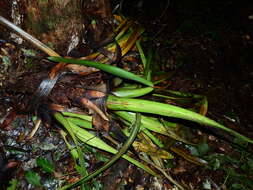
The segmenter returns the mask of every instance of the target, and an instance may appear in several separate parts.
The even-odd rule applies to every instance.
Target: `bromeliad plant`
[[[204,116],[192,111],[176,106],[143,99],[134,99],[122,97],[122,92],[125,92],[121,90],[118,92],[114,92],[116,96],[108,95],[106,104],[108,109],[115,110],[128,111],[155,114],[163,116],[176,118],[183,119],[199,123],[200,124],[214,127],[225,131],[237,137],[250,143],[253,143],[253,140],[250,139],[240,134],[235,131],[224,126]],[[152,82],[124,70],[113,66],[108,65],[90,61],[82,60],[70,59],[58,57],[49,57],[48,59],[52,61],[84,65],[87,66],[91,66],[97,68],[101,70],[129,80],[137,81],[138,82],[152,87],[153,86]],[[142,88],[136,89],[125,90],[126,97],[136,97],[146,95],[145,92],[148,94],[151,90],[151,88]],[[121,94],[121,97],[117,97],[117,95],[117,94]],[[131,94],[135,92],[135,95]],[[144,93],[141,92],[144,91]]]
[[[229,128],[204,116],[207,112],[207,99],[203,96],[190,94],[184,94],[165,89],[161,91],[155,87],[160,81],[152,81],[152,51],[146,57],[141,47],[140,36],[144,30],[135,25],[130,21],[122,20],[122,22],[115,31],[115,37],[116,43],[108,44],[106,49],[115,53],[120,46],[122,57],[132,49],[138,50],[141,58],[143,71],[138,73],[139,75],[133,73],[112,65],[105,64],[109,59],[105,56],[101,58],[99,53],[94,53],[82,59],[62,58],[55,52],[9,22],[0,16],[0,21],[21,35],[26,39],[36,45],[36,47],[47,53],[49,61],[60,62],[51,71],[46,82],[50,81],[51,87],[46,89],[43,81],[38,89],[46,96],[50,93],[54,85],[60,76],[59,72],[64,68],[71,69],[76,72],[74,65],[79,65],[89,73],[100,71],[105,72],[123,80],[121,86],[107,95],[105,102],[106,107],[110,116],[100,112],[99,109],[88,100],[86,100],[86,105],[93,106],[95,112],[100,113],[105,120],[112,117],[121,121],[126,128],[121,131],[129,138],[119,151],[92,133],[93,128],[92,123],[92,116],[68,111],[60,109],[52,114],[58,122],[63,125],[71,137],[76,146],[74,147],[68,143],[65,132],[61,131],[61,134],[67,145],[75,162],[79,172],[82,177],[79,181],[62,187],[61,190],[65,189],[69,189],[80,185],[84,188],[87,181],[102,172],[109,167],[121,157],[127,160],[138,167],[155,176],[159,177],[158,171],[180,189],[185,189],[174,180],[171,177],[165,170],[164,161],[174,157],[170,152],[183,157],[194,164],[203,165],[207,164],[204,160],[186,153],[172,145],[176,142],[182,142],[188,144],[193,144],[183,137],[178,132],[182,124],[170,122],[170,118],[192,121],[202,125],[213,127],[227,132],[237,138],[249,143],[253,144],[253,140],[248,138]],[[86,170],[81,146],[80,142],[116,155],[100,169],[90,174]],[[192,101],[198,102],[194,106],[200,108],[199,110],[192,108],[187,109],[167,103],[165,101],[176,103],[179,105],[185,103],[189,105]],[[133,158],[133,154],[128,149],[132,144],[136,152],[141,152],[143,156],[139,155],[139,160]],[[167,146],[157,135],[169,137],[171,146]],[[162,103],[151,99],[156,97],[165,100]],[[129,85],[129,81],[136,84]],[[39,97],[34,97],[37,102]],[[140,141],[134,141],[137,137]],[[95,59],[100,61],[91,61]],[[144,97],[148,97],[150,100]],[[111,139],[113,143],[116,143]],[[152,169],[148,165],[153,167]]]
[[[147,72],[147,75],[142,77],[113,66],[91,61],[73,59],[57,57],[49,57],[48,59],[53,61],[90,66],[94,67],[103,71],[125,79],[140,83],[150,87],[140,87],[136,88],[134,85],[121,88],[112,92],[112,94],[109,94],[106,101],[106,108],[115,116],[121,119],[126,126],[129,126],[134,123],[135,113],[143,113],[139,122],[140,127],[139,138],[143,140],[139,143],[138,141],[133,142],[133,147],[139,152],[144,152],[151,160],[140,157],[143,161],[153,166],[160,171],[163,175],[180,189],[185,189],[170,177],[164,170],[163,160],[168,159],[172,159],[173,157],[170,153],[163,149],[165,146],[155,135],[156,133],[167,136],[177,141],[189,144],[192,144],[179,135],[175,130],[180,124],[169,122],[169,118],[174,118],[188,120],[204,125],[209,126],[223,130],[242,140],[252,144],[253,140],[248,138],[225,126],[215,121],[204,116],[207,111],[207,100],[204,96],[194,95],[179,94],[179,92],[169,91],[167,92],[172,96],[167,96],[156,93],[153,83],[149,80],[151,71]],[[62,115],[60,120],[58,114],[56,117],[65,127],[69,125],[75,135],[83,142],[101,149],[118,155],[120,151],[118,152],[107,145],[96,137],[92,137],[90,133],[83,128],[92,129],[91,119],[86,116],[67,112],[61,113],[67,117],[65,123],[61,120],[65,118]],[[152,95],[180,102],[180,101],[187,102],[191,101],[192,99],[199,100],[198,103],[200,108],[199,113],[191,110],[168,104],[150,100],[141,99],[137,98],[145,95]],[[184,152],[172,146],[170,150],[191,162],[200,165],[208,164],[204,160]],[[124,158],[153,175],[158,176],[155,172],[145,165],[144,165],[126,155],[121,156]],[[95,172],[82,178],[78,182],[63,187],[62,189],[66,189],[74,187],[86,181],[105,169],[103,168]],[[158,119],[162,116],[168,118],[164,120]],[[143,142],[148,140],[151,145]],[[129,135],[127,131],[124,134]],[[83,137],[85,133],[87,136]],[[106,163],[105,167],[109,165]]]

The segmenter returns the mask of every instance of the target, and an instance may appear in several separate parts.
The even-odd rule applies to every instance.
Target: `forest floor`
[[[207,116],[249,137],[253,137],[253,54],[253,21],[249,17],[253,12],[247,4],[233,3],[226,1],[218,3],[200,3],[196,1],[185,1],[178,3],[171,4],[164,15],[159,14],[163,11],[152,12],[152,6],[141,7],[142,12],[134,7],[124,13],[142,24],[146,30],[148,37],[147,47],[151,47],[156,50],[156,70],[173,73],[168,83],[170,90],[203,95],[207,97],[208,103],[208,112]],[[22,115],[11,124],[16,129],[0,132],[0,179],[20,179],[20,188],[25,189],[55,189],[58,184],[57,173],[66,173],[74,170],[74,165],[69,156],[63,156],[67,151],[63,140],[56,130],[50,130],[46,128],[40,128],[35,138],[28,142],[23,143],[24,137],[31,129],[33,125],[32,121],[27,121]],[[191,153],[209,162],[207,167],[195,165],[179,157],[168,163],[172,177],[177,181],[191,189],[226,189],[230,190],[243,189],[248,190],[253,189],[253,147],[238,141],[239,146],[232,143],[234,139],[227,139],[225,135],[207,128],[203,130],[196,128],[188,132],[194,142],[200,143],[197,149],[190,149]],[[114,176],[109,177],[105,174],[94,182],[95,189],[152,189],[169,189],[173,186],[164,180],[163,186],[156,185],[156,180],[143,172],[127,165],[122,159],[119,163],[106,174],[115,172]],[[35,172],[39,173],[38,177],[44,180],[43,187],[38,186],[34,188],[19,176],[24,176],[24,168],[33,168],[38,156],[54,160],[53,166],[58,170],[53,175],[35,167]],[[7,89],[2,86],[0,101],[2,105],[0,109],[0,119],[6,115],[10,106],[6,94]],[[1,167],[9,163],[15,164],[14,169],[19,162],[25,162],[23,169],[7,170],[1,170]],[[93,152],[94,155],[89,154],[86,159],[103,161],[107,159],[99,152]],[[119,170],[126,171],[123,185],[116,181]],[[90,171],[100,167],[100,163],[91,165]],[[16,76],[7,76],[9,81]],[[0,77],[5,76],[0,71]],[[103,187],[99,182],[103,181]],[[15,153],[15,158],[11,157]]]

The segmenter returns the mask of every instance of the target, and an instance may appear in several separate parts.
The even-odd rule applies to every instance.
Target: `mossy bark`
[[[82,33],[83,27],[83,20],[81,12],[81,5],[79,0],[72,1],[70,0],[40,0],[36,1],[32,0],[28,0],[23,5],[25,10],[24,17],[24,21],[22,25],[27,32],[35,36],[43,42],[50,46],[59,53],[63,55],[66,55],[69,49],[70,44],[74,38],[78,41]]]
[[[81,41],[85,29],[83,24],[87,25],[90,20],[96,19],[100,19],[107,20],[112,18],[109,0],[94,0],[96,1],[88,0],[24,0],[20,1],[16,0],[4,0],[0,2],[0,14],[10,20],[15,24],[19,26],[26,31],[44,43],[49,46],[57,52],[62,55],[66,55],[70,51],[71,47],[77,45],[79,40]]]

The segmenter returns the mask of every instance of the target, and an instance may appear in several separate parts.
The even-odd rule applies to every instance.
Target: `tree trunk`
[[[97,0],[95,1],[87,0],[21,0],[23,1],[16,0],[4,0],[0,2],[0,14],[10,20],[17,25],[47,45],[53,48],[57,52],[62,55],[65,55],[82,40],[84,29],[84,19],[90,18],[109,19],[111,18],[111,13],[109,4],[109,0]]]

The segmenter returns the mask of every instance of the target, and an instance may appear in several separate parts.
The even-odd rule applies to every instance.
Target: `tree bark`
[[[97,19],[109,21],[112,17],[109,0],[97,0],[95,1],[89,0],[18,0],[4,0],[0,2],[0,14],[8,19],[44,43],[52,48],[61,55],[65,55],[82,40],[83,34],[86,29],[84,26],[84,22],[87,26],[92,19]]]

